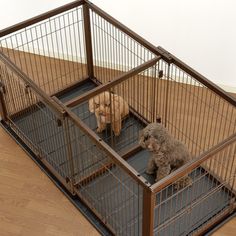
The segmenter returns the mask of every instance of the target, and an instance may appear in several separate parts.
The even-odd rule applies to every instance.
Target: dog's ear
[[[99,104],[96,103],[96,99],[95,98],[97,97],[92,97],[94,98],[89,99],[89,111],[93,113],[95,112],[96,108],[98,108]]]
[[[111,108],[111,113],[110,115],[112,118],[114,122],[121,122],[122,120],[121,112],[120,109],[119,104],[115,101],[113,102],[112,100],[111,106],[112,110]],[[109,109],[110,111],[110,106]]]
[[[94,98],[91,98],[89,101],[89,111],[92,113],[96,112],[95,111],[95,107],[96,109],[95,105]]]
[[[168,135],[165,128],[161,124],[157,123],[155,123],[155,125],[151,132],[153,137],[156,139],[159,144],[161,144],[165,142]]]
[[[150,139],[151,136],[147,133],[145,134],[144,135],[143,140],[146,141],[149,139]]]

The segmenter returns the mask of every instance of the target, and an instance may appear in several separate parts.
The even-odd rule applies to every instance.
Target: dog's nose
[[[103,112],[101,111],[99,111],[99,115],[103,115]]]

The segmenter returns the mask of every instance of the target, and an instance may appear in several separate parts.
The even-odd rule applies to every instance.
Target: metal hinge
[[[158,78],[162,78],[164,74],[163,75],[163,70],[160,70],[158,73]]]
[[[157,47],[160,52],[161,52],[161,56],[169,63],[171,64],[173,62],[173,58],[170,52],[169,52],[163,48],[159,46]]]
[[[62,126],[62,123],[64,119],[68,116],[68,113],[64,110],[65,109],[61,106],[64,105],[61,101],[54,96],[50,98],[53,100],[51,101],[55,103],[55,105],[57,105],[60,111],[60,117],[58,117],[57,122],[58,126]]]

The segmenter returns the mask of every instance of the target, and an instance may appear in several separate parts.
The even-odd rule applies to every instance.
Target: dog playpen
[[[155,47],[97,7],[88,1],[76,1],[1,31],[0,50],[0,110],[3,124],[13,131],[74,197],[81,199],[106,227],[111,234],[120,235],[196,235],[202,234],[234,212],[236,207],[235,195],[236,185],[236,103],[235,99],[161,47]],[[193,157],[190,162],[157,183],[154,182],[154,176],[144,174],[149,154],[138,146],[139,132],[147,124],[157,120],[162,122],[173,136],[186,144]],[[121,96],[129,105],[129,114],[122,122],[122,130],[120,136],[114,136],[110,124],[101,134],[96,132],[97,123],[94,113],[89,112],[88,100],[104,91]],[[174,190],[174,183],[187,174],[192,177],[193,184],[178,191]]]

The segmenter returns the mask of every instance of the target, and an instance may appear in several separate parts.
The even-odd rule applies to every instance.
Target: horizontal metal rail
[[[226,217],[231,215],[232,213],[232,209],[228,207],[229,208],[227,208],[218,214],[212,219],[201,227],[194,232],[193,233],[192,235],[194,236],[205,235],[209,232],[209,229],[211,229],[220,224],[223,220],[227,219]],[[233,210],[235,210],[235,205],[234,208]]]
[[[91,9],[99,15],[115,26],[134,39],[142,45],[158,56],[161,55],[163,59],[170,63],[174,63],[183,70],[203,84],[226,100],[235,107],[236,105],[236,99],[228,94],[223,90],[207,79],[202,75],[194,70],[179,59],[161,47],[156,47],[121,23],[102,10],[98,7],[87,0],[79,0],[62,6],[27,20],[12,26],[4,29],[0,31],[0,37],[2,37],[21,29],[22,29],[31,25],[39,22],[48,18],[56,15],[79,6],[85,3],[87,3],[90,9]]]
[[[69,107],[73,107],[99,94],[104,91],[108,90],[114,86],[128,79],[133,76],[134,76],[148,68],[156,64],[159,59],[160,61],[161,57],[159,56],[152,59],[135,68],[119,76],[115,79],[111,81],[101,85],[87,92],[82,95],[71,100],[65,103],[65,105]]]
[[[184,71],[204,85],[211,90],[226,100],[231,104],[236,107],[236,99],[218,86],[196,71],[192,68],[176,57],[168,52],[164,49],[162,47],[158,47],[159,49],[163,51],[163,53],[168,53],[172,59],[172,63],[177,66]]]
[[[234,106],[236,106],[236,99],[229,95],[223,90],[210,81],[177,58],[164,49],[160,47],[156,47],[122,24],[93,4],[86,0],[82,0],[78,1],[73,2],[40,15],[7,28],[0,31],[0,37],[2,37],[19,30],[61,13],[79,6],[85,3],[87,3],[92,10],[98,14],[118,28],[155,54],[162,57],[165,60],[170,63],[173,63],[180,68],[185,71],[190,75],[227,101]],[[64,112],[55,102],[40,89],[38,87],[32,80],[17,67],[2,53],[0,53],[0,59],[12,70],[19,76],[37,93],[43,98],[44,102],[48,104],[52,108],[60,114]],[[93,92],[89,92],[75,101],[73,101],[66,105],[71,106],[75,104],[86,100],[110,87],[116,85],[111,82],[103,85],[99,88],[95,88]],[[188,170],[191,170],[192,167],[197,164],[199,165],[201,162],[200,160],[209,158],[211,155],[206,153],[200,157],[192,163],[189,163]],[[120,83],[122,79],[126,79],[136,73],[135,69],[126,73],[126,77],[117,78],[114,83]],[[169,184],[171,181],[169,180],[182,175],[183,173],[183,168],[180,168],[175,174],[171,174],[168,178]],[[156,189],[160,189],[160,186],[163,181],[159,182],[151,187],[156,191]],[[155,60],[160,59],[160,57],[157,59],[152,59]],[[219,147],[220,144],[216,146]]]
[[[104,166],[99,168],[99,169],[84,177],[76,183],[75,184],[75,185],[82,186],[85,184],[87,184],[95,178],[102,175],[109,169],[111,169],[114,165],[115,164],[110,161],[108,161]],[[120,156],[125,160],[126,160],[134,154],[141,150],[141,147],[138,145],[137,145],[133,148],[129,150],[125,153]]]
[[[96,217],[100,219],[102,224],[109,230],[111,235],[114,236],[116,235],[116,233],[112,226],[106,221],[105,220],[103,215],[101,215],[101,214],[97,209],[93,207],[89,201],[82,195],[80,190],[79,188],[75,188],[75,192],[79,197],[82,202],[96,215]]]
[[[93,140],[96,144],[100,148],[118,165],[123,169],[136,181],[143,186],[143,187],[148,188],[150,187],[150,183],[144,178],[132,167],[117,153],[106,143],[90,129],[87,125],[83,123],[75,113],[71,111],[71,109],[67,107],[59,100],[55,97],[52,98],[64,109],[66,113],[74,123],[75,124]]]
[[[61,13],[79,6],[83,4],[84,4],[84,0],[77,0],[62,6],[54,9],[50,11],[44,13],[29,19],[14,25],[6,28],[2,30],[0,30],[0,37],[2,37],[19,30],[29,26],[31,25],[47,19],[53,16],[57,15]]]
[[[231,96],[219,87],[207,79],[202,75],[187,65],[179,59],[166,50],[161,47],[156,47],[140,36],[115,19],[95,5],[90,2],[86,0],[85,0],[89,5],[90,8],[99,15],[112,24],[118,28],[145,47],[158,56],[159,55],[161,55],[163,59],[169,63],[173,63],[175,64],[190,75],[220,96],[226,100],[234,106],[236,106],[236,100],[235,98]]]
[[[152,191],[155,193],[159,192],[159,191],[175,181],[179,178],[189,173],[211,157],[220,151],[224,148],[236,141],[236,134],[234,134],[232,135],[209,150],[205,152],[197,158],[193,160],[181,167],[177,170],[169,175],[158,182],[151,186]]]
[[[111,16],[95,5],[89,1],[85,0],[86,3],[88,3],[90,9],[116,27],[125,33],[152,52],[158,56],[164,56],[164,59],[169,62],[170,62],[171,58],[167,55],[163,55],[162,51],[159,51],[159,49],[149,42],[133,31]]]

